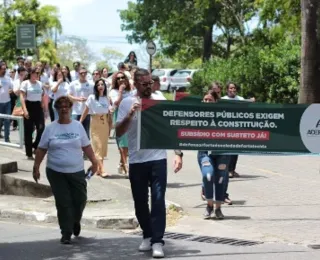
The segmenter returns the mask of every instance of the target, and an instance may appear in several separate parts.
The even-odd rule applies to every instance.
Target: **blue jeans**
[[[208,155],[208,152],[198,151],[198,160],[199,166],[201,170],[204,190],[205,192],[205,196],[207,200],[213,200],[217,202],[224,202],[228,185],[229,178],[228,177],[228,170],[229,156],[225,155]]]
[[[134,199],[135,213],[143,233],[143,238],[151,238],[151,244],[158,243],[164,244],[163,238],[166,225],[166,217],[165,196],[167,181],[167,159],[152,161],[141,163],[129,164],[129,176],[133,198]],[[151,214],[149,207],[149,182],[151,187]]]
[[[3,123],[4,121],[4,127],[5,141],[7,142],[9,141],[10,129],[10,119],[0,119],[0,133],[2,128]],[[0,114],[12,115],[11,114],[11,101],[4,103],[0,103]]]
[[[83,126],[86,132],[89,139],[90,139],[90,133],[89,135],[90,127],[90,115],[88,114],[82,123]],[[72,119],[79,121],[80,121],[81,115],[72,115]]]

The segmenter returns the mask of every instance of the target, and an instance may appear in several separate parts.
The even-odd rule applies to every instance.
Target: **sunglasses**
[[[121,80],[125,79],[124,75],[123,77],[117,77],[117,80]]]

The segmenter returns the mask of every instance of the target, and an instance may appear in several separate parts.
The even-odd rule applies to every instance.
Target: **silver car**
[[[179,90],[185,91],[186,89],[190,87],[190,81],[191,81],[194,74],[194,73],[199,70],[193,69],[186,69],[182,70],[178,70],[171,78],[171,84],[170,91]]]
[[[152,71],[152,75],[154,76],[158,76],[160,79],[160,90],[163,91],[169,91],[170,89],[171,82],[171,78],[177,71],[177,69],[155,69]]]

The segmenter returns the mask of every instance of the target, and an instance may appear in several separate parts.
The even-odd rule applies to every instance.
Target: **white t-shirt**
[[[227,96],[223,96],[221,99],[236,100],[246,100],[242,97],[237,95],[233,98],[230,97],[226,95]]]
[[[153,94],[157,95],[158,99],[161,100],[167,100],[161,91],[155,91]]]
[[[90,142],[84,129],[84,128],[80,122],[73,120],[68,124],[60,124],[56,121],[53,122],[46,126],[41,138],[39,145],[38,144],[39,148],[45,149],[48,151],[47,160],[47,167],[55,171],[65,173],[73,173],[81,171],[84,169],[84,162],[82,154],[82,148],[90,145]]]
[[[22,83],[19,78],[13,81],[13,90],[14,92],[19,91],[20,91],[20,88]]]
[[[20,89],[22,92],[26,93],[26,100],[31,101],[40,101],[42,100],[42,96],[44,92],[43,90],[42,83],[39,81],[35,81],[37,82],[33,84],[29,81],[31,80],[27,80],[22,82]]]
[[[68,91],[70,86],[67,82],[62,82],[58,87],[57,91],[55,93],[51,92],[53,93],[53,99],[56,100],[60,97],[62,96],[66,96],[68,95]],[[52,90],[57,83],[58,82],[53,82],[51,90],[52,91]]]
[[[44,93],[48,95],[50,94],[50,87],[48,88],[45,87],[46,84],[49,84],[50,86],[49,79],[49,78],[46,73],[44,73],[40,76],[40,80],[43,85]]]
[[[75,97],[83,97],[88,98],[92,93],[93,95],[93,88],[94,86],[90,82],[80,83],[80,81],[78,80],[71,82],[69,89],[68,94]],[[85,106],[85,102],[81,102],[75,101],[73,105],[72,115],[81,115],[84,110]]]
[[[11,101],[9,91],[10,89],[13,90],[13,86],[12,81],[10,77],[4,76],[5,77],[0,77],[0,103],[6,103]]]
[[[91,115],[98,114],[108,114],[109,110],[109,101],[107,97],[99,97],[99,100],[96,100],[95,95],[93,94],[89,96],[86,102],[86,105],[89,109],[89,114],[93,114]]]
[[[166,159],[167,157],[166,150],[154,150],[156,149],[141,150],[137,151],[137,138],[138,132],[137,134],[138,122],[136,114],[132,119],[132,120],[127,132],[128,139],[129,159],[129,163],[131,164]],[[136,96],[132,96],[122,100],[119,107],[118,111],[117,122],[118,123],[122,122],[129,112],[134,102],[136,102],[137,98]],[[156,95],[152,94],[150,99],[158,100],[162,100]]]
[[[118,100],[119,94],[119,90],[117,89],[111,89],[109,95],[110,98],[112,102],[113,106],[114,107],[115,107],[114,103]],[[134,94],[130,91],[123,91],[122,96],[122,100],[128,97],[133,95]]]

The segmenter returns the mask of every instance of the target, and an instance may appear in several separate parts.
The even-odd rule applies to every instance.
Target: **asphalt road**
[[[74,239],[72,245],[59,245],[59,230],[54,226],[38,226],[31,224],[22,224],[15,222],[6,222],[0,221],[0,260],[58,260],[62,259],[75,260],[93,260],[97,259],[124,260],[132,260],[151,259],[150,253],[140,253],[136,250],[142,238],[118,232],[95,230],[84,230],[78,239]],[[269,258],[283,260],[295,259],[304,260],[315,260],[320,258],[320,251],[310,249],[300,246],[292,246],[277,244],[264,244],[256,246],[246,247],[241,247],[193,242],[167,240],[165,248],[166,255],[166,259],[188,259],[193,260],[197,259],[242,260],[269,260]]]

